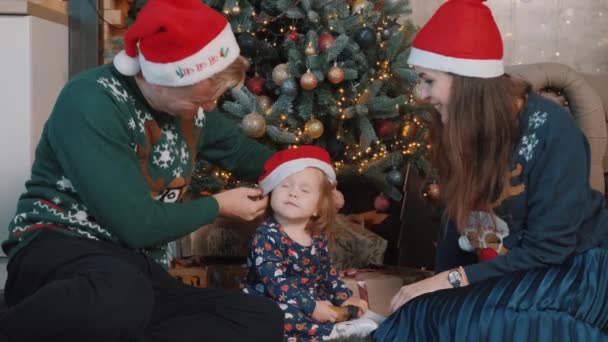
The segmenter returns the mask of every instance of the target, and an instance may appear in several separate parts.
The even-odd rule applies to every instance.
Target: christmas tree
[[[267,0],[263,1],[233,0],[204,0],[206,4],[225,14],[235,33],[243,55],[249,59],[251,64],[245,87],[234,89],[219,102],[221,109],[240,124],[245,133],[275,150],[303,144],[316,144],[326,148],[334,160],[340,183],[349,177],[362,177],[382,195],[377,200],[376,207],[388,206],[388,198],[397,201],[401,200],[404,166],[406,162],[428,175],[430,171],[427,155],[430,149],[426,124],[428,117],[425,107],[417,104],[413,96],[416,74],[407,63],[410,43],[416,30],[410,22],[399,23],[410,11],[408,0]],[[197,191],[213,192],[239,184],[228,172],[216,169],[200,159],[193,185]],[[131,8],[131,20],[146,1],[135,0]]]

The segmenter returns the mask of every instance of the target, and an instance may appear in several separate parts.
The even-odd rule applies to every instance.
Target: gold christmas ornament
[[[255,112],[246,115],[243,119],[241,123],[241,127],[247,136],[255,138],[261,138],[265,133],[266,129],[266,125],[265,118],[261,115]]]
[[[352,5],[352,11],[355,13],[360,12],[368,5],[368,1],[366,0],[355,0]]]
[[[309,42],[305,49],[305,54],[308,56],[313,56],[318,54],[317,50],[316,49],[311,42]]]
[[[344,80],[345,74],[344,70],[340,67],[339,67],[335,65],[328,70],[327,77],[330,83],[334,84],[338,84],[342,82]]]
[[[303,89],[307,90],[311,90],[315,89],[318,84],[318,79],[309,69],[306,73],[301,76],[300,80],[300,84]]]
[[[260,96],[258,96],[258,102],[264,114],[269,115],[272,108],[272,101],[268,96],[262,95]]]
[[[428,192],[427,192],[430,199],[434,201],[439,201],[440,199],[440,188],[438,184],[437,183],[433,183],[429,185]]]
[[[312,119],[305,123],[304,130],[305,134],[309,136],[309,137],[313,139],[317,139],[322,136],[322,135],[324,131],[324,127],[322,122],[316,119]]]
[[[230,13],[235,16],[237,16],[241,14],[241,9],[238,3],[231,8]]]
[[[289,67],[287,63],[281,63],[283,64],[279,64],[273,69],[272,76],[273,81],[279,86],[281,86],[285,81],[291,77],[290,74]]]

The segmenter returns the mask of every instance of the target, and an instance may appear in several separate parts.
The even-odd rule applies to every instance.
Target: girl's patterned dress
[[[303,246],[294,241],[285,233],[283,229],[273,218],[269,218],[258,228],[252,242],[247,263],[249,270],[247,281],[246,293],[268,296],[276,301],[284,312],[285,322],[284,328],[285,338],[295,337],[299,341],[318,341],[329,335],[333,328],[333,323],[320,323],[311,318],[317,300],[327,300],[339,306],[353,294],[339,278],[335,269],[331,267],[327,246],[327,241],[324,234],[313,234],[311,246]]]

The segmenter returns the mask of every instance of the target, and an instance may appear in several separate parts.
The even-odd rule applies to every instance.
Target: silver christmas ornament
[[[280,64],[278,64],[273,70],[272,74],[272,78],[275,84],[282,86],[282,85],[285,81],[291,77],[290,75],[289,68],[288,64],[284,63]]]
[[[255,112],[246,115],[243,119],[241,123],[241,127],[247,136],[255,138],[259,138],[263,136],[266,130],[266,125],[265,118],[261,115]]]
[[[400,187],[404,180],[403,176],[401,172],[397,170],[392,170],[387,173],[386,178],[387,182],[392,185],[398,187]]]

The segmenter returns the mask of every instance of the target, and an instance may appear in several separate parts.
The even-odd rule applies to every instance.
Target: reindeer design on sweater
[[[507,249],[503,245],[504,238],[509,235],[509,228],[507,223],[497,216],[486,212],[478,211],[474,211],[470,214],[468,223],[459,239],[459,245],[461,249],[472,252],[476,252],[480,261],[488,260],[507,253]],[[516,185],[511,185],[511,178],[521,176],[523,168],[521,164],[517,163],[514,169],[507,172],[504,178],[502,191],[498,198],[492,205],[493,208],[500,206],[505,200],[511,197],[519,195],[525,191],[525,184],[521,183]]]

